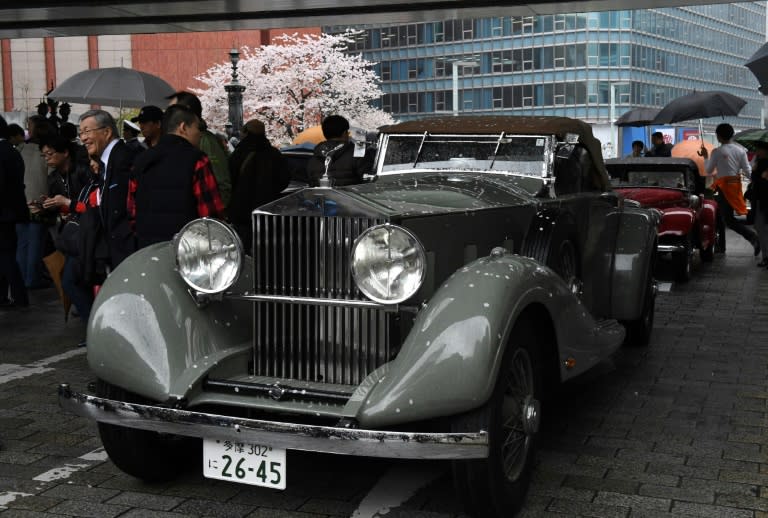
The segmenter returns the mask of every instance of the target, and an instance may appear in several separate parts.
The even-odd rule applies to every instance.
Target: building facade
[[[763,97],[757,90],[758,82],[743,64],[766,40],[766,2],[741,3],[673,8],[455,20],[377,27],[365,26],[351,49],[375,63],[383,85],[382,108],[402,120],[439,113],[507,114],[568,116],[591,122],[602,142],[612,142],[610,121],[627,110],[638,107],[659,107],[691,91],[723,90],[749,101],[738,117],[725,119],[738,128],[763,127]],[[704,119],[705,133],[723,120]],[[622,131],[623,141],[638,137],[633,130]],[[339,32],[343,27],[326,27],[326,31]]]

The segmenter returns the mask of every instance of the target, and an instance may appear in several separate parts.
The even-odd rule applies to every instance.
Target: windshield
[[[684,174],[680,172],[668,171],[628,171],[625,178],[615,177],[611,180],[614,187],[631,186],[642,186],[657,187],[676,188],[683,189],[687,188]]]
[[[529,176],[541,177],[546,176],[551,137],[537,136],[473,135],[437,136],[408,134],[410,135],[390,135],[387,141],[382,163],[380,169],[381,173],[409,170],[493,171],[511,173]]]

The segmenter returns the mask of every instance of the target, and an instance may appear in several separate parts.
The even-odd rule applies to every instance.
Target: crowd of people
[[[42,259],[55,252],[65,257],[59,273],[63,291],[71,301],[79,318],[86,323],[99,287],[116,267],[137,249],[169,240],[188,222],[201,216],[229,220],[249,251],[251,239],[250,214],[257,207],[279,197],[292,178],[281,152],[268,141],[264,124],[256,119],[248,121],[241,130],[242,138],[232,150],[206,127],[199,98],[183,90],[168,97],[168,107],[144,106],[134,118],[122,122],[122,138],[112,114],[95,108],[80,115],[77,127],[59,118],[45,117],[41,111],[27,120],[28,137],[23,128],[0,119],[0,307],[7,309],[29,306],[29,290],[48,287],[51,281]],[[325,174],[332,184],[346,185],[360,181],[372,163],[370,155],[358,157],[349,138],[349,123],[342,116],[332,115],[323,120],[322,129],[327,142],[320,143],[301,175],[312,185],[318,185]]]

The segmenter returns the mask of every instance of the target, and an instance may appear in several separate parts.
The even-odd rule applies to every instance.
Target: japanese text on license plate
[[[286,489],[286,450],[262,444],[254,444],[214,439],[204,439],[203,446],[204,477],[280,489]]]

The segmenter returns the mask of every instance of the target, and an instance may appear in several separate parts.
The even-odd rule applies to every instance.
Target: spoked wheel
[[[519,345],[510,345],[505,355],[492,396],[488,402],[477,410],[456,417],[452,427],[453,431],[468,431],[487,430],[489,434],[489,456],[485,459],[453,462],[454,482],[458,493],[463,499],[468,513],[478,518],[499,518],[512,516],[522,505],[529,485],[534,463],[536,445],[540,421],[540,405],[539,400],[542,380],[534,338],[527,324],[519,324],[511,334]]]
[[[200,443],[198,439],[129,428],[105,423],[98,423],[99,434],[105,449],[112,462],[125,473],[149,482],[158,482],[172,479],[182,471],[188,468],[200,458]],[[98,396],[125,402],[142,403],[141,398],[102,380],[97,380],[96,391]]]
[[[571,215],[552,211],[543,211],[537,215],[527,236],[522,246],[521,255],[531,257],[546,265],[561,277],[573,294],[579,296],[582,292],[581,267],[578,247],[576,226]]]
[[[577,252],[574,241],[568,239],[561,242],[559,246],[559,250],[557,254],[558,258],[555,262],[557,263],[557,273],[561,276],[568,286],[570,291],[575,295],[580,295],[582,291],[582,282],[580,278],[580,270]]]

